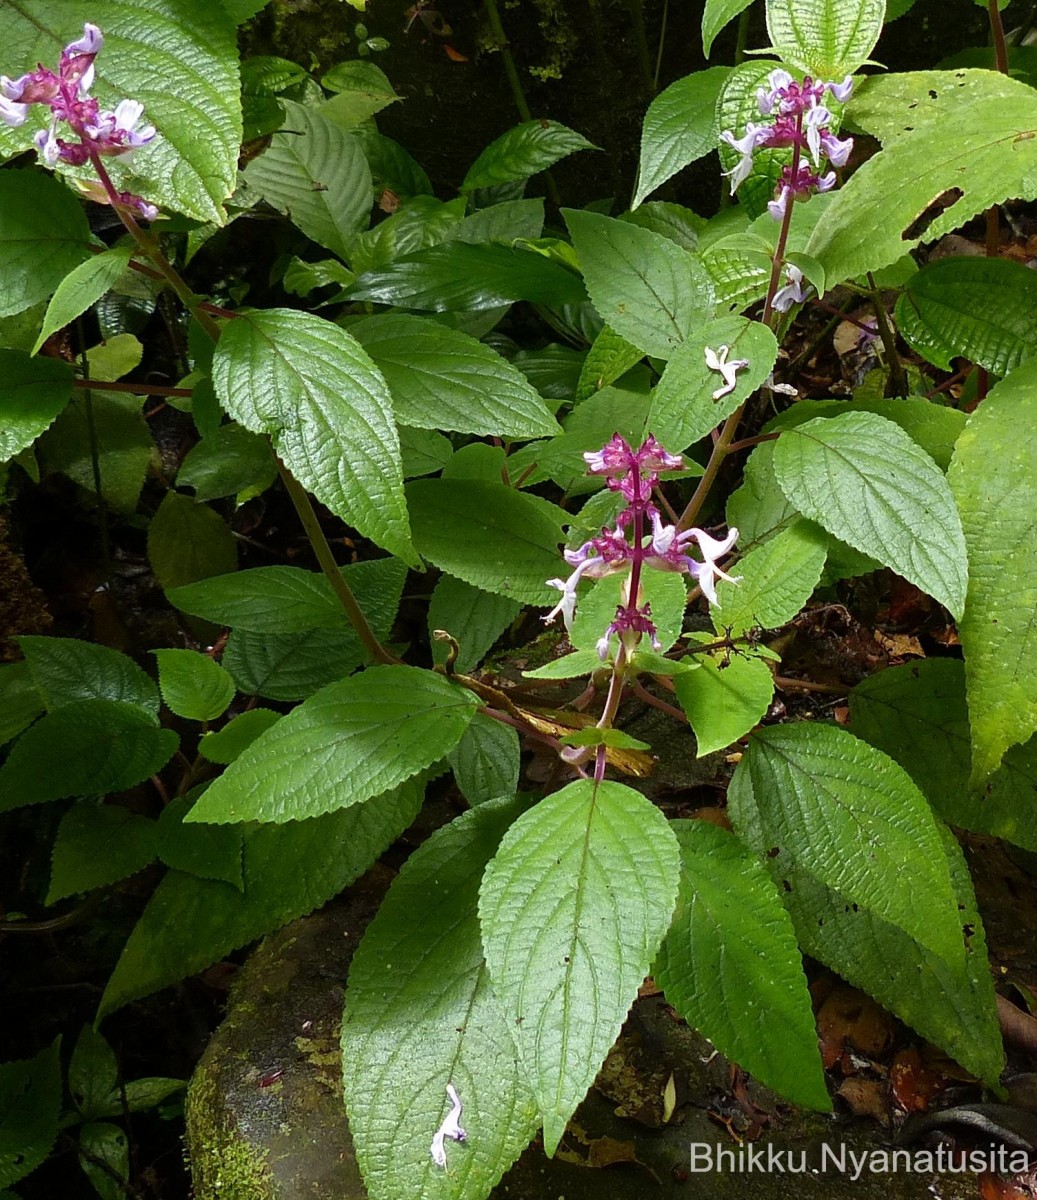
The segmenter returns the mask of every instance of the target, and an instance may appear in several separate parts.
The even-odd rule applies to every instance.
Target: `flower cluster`
[[[681,532],[673,525],[665,524],[650,497],[660,472],[680,470],[684,464],[680,456],[671,455],[651,435],[635,452],[618,433],[600,451],[584,454],[590,474],[606,476],[608,489],[621,493],[627,504],[618,514],[613,528],[604,527],[600,534],[575,550],[565,550],[564,557],[573,570],[567,579],[552,579],[547,582],[562,591],[560,602],[544,619],[548,622],[560,614],[568,630],[571,626],[577,599],[576,592],[580,579],[598,579],[622,571],[629,571],[624,600],[618,607],[614,619],[597,643],[598,655],[605,660],[614,633],[631,652],[645,635],[659,648],[649,602],[643,602],[640,590],[641,571],[646,567],[691,575],[711,603],[717,604],[715,583],[718,578],[736,582],[719,568],[718,561],[732,549],[739,532],[732,528],[725,539],[718,541],[697,527]],[[687,553],[695,543],[704,561],[699,562]]]
[[[794,148],[793,160],[783,168],[779,178],[775,197],[768,205],[769,212],[778,221],[784,217],[790,201],[830,190],[836,183],[835,171],[822,172],[823,160],[835,168],[845,165],[853,146],[852,138],[839,139],[830,132],[832,114],[822,101],[827,90],[840,104],[848,99],[854,83],[849,75],[839,84],[813,81],[808,75],[800,84],[786,71],[776,68],[768,77],[769,87],[757,90],[757,103],[762,115],[773,118],[770,123],[748,122],[744,136],[737,139],[731,131],[721,133],[721,139],[742,155],[730,173],[732,195],[751,172],[756,148]],[[809,156],[812,163],[800,161],[804,154]]]
[[[82,37],[68,44],[61,53],[57,73],[42,65],[16,79],[0,75],[0,119],[10,126],[21,126],[27,119],[30,106],[36,104],[46,105],[51,111],[50,126],[37,132],[34,142],[43,160],[52,167],[60,162],[79,167],[98,157],[123,157],[154,139],[157,130],[149,124],[137,129],[144,107],[136,100],[123,99],[113,111],[102,111],[98,101],[89,94],[95,75],[94,61],[103,44],[103,35],[97,26],[86,23]],[[117,193],[119,202],[135,208],[149,221],[157,217],[157,208],[131,193]],[[60,122],[66,124],[78,140],[69,140],[57,135]],[[91,190],[92,198],[103,198]]]

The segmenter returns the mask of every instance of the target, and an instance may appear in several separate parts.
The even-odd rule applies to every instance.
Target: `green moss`
[[[538,15],[538,28],[548,48],[548,58],[541,65],[529,67],[529,73],[540,80],[561,79],[566,68],[573,59],[579,47],[580,39],[571,22],[565,0],[532,0]]]
[[[203,1060],[191,1081],[186,1099],[186,1150],[192,1176],[195,1200],[273,1200],[274,1193],[265,1153],[259,1154],[247,1143],[234,1135],[222,1119],[221,1094],[214,1077],[219,1072]]]

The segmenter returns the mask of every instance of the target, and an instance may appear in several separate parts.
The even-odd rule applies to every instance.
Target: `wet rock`
[[[646,1197],[704,1200],[798,1200],[805,1192],[832,1200],[932,1200],[973,1200],[976,1176],[864,1170],[855,1181],[848,1157],[845,1174],[829,1158],[826,1172],[811,1173],[811,1165],[821,1166],[823,1145],[855,1152],[893,1150],[886,1134],[872,1122],[798,1112],[752,1081],[734,1086],[730,1064],[674,1015],[659,994],[640,997],[592,1092],[578,1110],[556,1157],[548,1161],[534,1142],[494,1191],[492,1200],[603,1200],[642,1200]],[[226,1018],[202,1058],[190,1087],[187,1109],[187,1138],[197,1200],[365,1200],[340,1095],[338,1031],[348,961],[388,884],[391,873],[377,868],[326,909],[297,921],[266,940],[240,973]],[[766,1170],[768,1144],[792,1155],[775,1160],[797,1166],[806,1154],[807,1176]],[[704,1166],[719,1146],[730,1153],[725,1170],[690,1171],[694,1143]],[[763,1156],[750,1166],[749,1151],[762,1147]],[[736,1137],[759,1136],[741,1149]]]

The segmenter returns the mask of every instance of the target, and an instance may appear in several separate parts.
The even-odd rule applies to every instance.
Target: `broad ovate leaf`
[[[512,824],[484,875],[478,904],[484,948],[494,991],[543,1120],[545,1151],[553,1156],[570,1117],[589,1088],[614,1040],[671,921],[680,870],[678,844],[663,815],[639,793],[617,783],[579,780],[546,798]]]
[[[472,693],[435,673],[408,666],[379,666],[321,689],[250,745],[200,799],[187,820],[220,823],[254,820],[280,822],[304,819],[361,803],[404,782],[444,756],[457,744],[479,703]]]
[[[864,163],[830,199],[804,250],[824,266],[829,286],[894,263],[920,242],[934,242],[993,205],[1010,198],[1033,199],[1037,193],[1037,93],[1028,85],[993,71],[963,70],[909,73],[872,79],[848,107],[847,120],[880,137],[884,149]],[[940,212],[919,221],[936,200],[941,202]],[[870,230],[867,239],[859,236],[862,229]]]
[[[740,581],[736,584],[721,580],[717,586],[718,604],[711,607],[711,615],[716,632],[739,636],[754,628],[772,629],[779,628],[796,617],[818,585],[828,549],[828,538],[816,525],[796,518],[792,523],[741,558],[733,572]]]
[[[54,292],[69,273],[90,258],[90,232],[85,213],[71,191],[56,179],[30,171],[5,170],[0,178],[0,318],[22,312]],[[0,122],[0,147],[11,131]]]
[[[8,460],[33,443],[54,421],[66,406],[71,396],[74,374],[71,366],[57,359],[45,358],[31,358],[22,350],[0,349],[0,462]],[[0,176],[0,192],[2,192],[2,176]]]
[[[651,393],[648,428],[673,453],[680,452],[721,424],[767,379],[773,369],[778,349],[774,335],[766,325],[740,316],[725,316],[704,324],[676,349],[667,363],[658,385]],[[745,361],[747,365],[736,370],[733,387],[729,389],[720,371],[711,368],[707,359],[707,349],[717,353],[721,362]]]
[[[891,759],[843,729],[825,725],[794,724],[764,728],[753,736],[732,780],[728,795],[730,816],[736,831],[760,853],[796,868],[882,920],[901,929],[924,948],[951,964],[961,955],[961,935],[956,902],[936,820],[927,802],[906,772]]]
[[[130,187],[151,202],[201,221],[223,221],[223,204],[234,188],[242,131],[236,27],[221,6],[200,0],[116,0],[100,9],[92,0],[35,0],[31,5],[4,4],[4,66],[13,77],[41,63],[54,69],[63,46],[81,36],[85,22],[100,22],[106,41],[95,62],[96,77],[91,93],[109,110],[125,97],[142,102],[146,121],[156,126],[159,136],[134,154],[131,166],[109,159],[109,167],[117,187]],[[42,125],[47,112],[38,105],[26,125],[15,129],[0,126],[0,153],[9,154],[29,147],[36,122]]]
[[[932,953],[902,930],[781,857],[765,859],[791,915],[802,950],[872,996],[931,1042],[939,1046],[988,1085],[996,1084],[1005,1064],[993,985],[983,930],[965,858],[951,830],[940,826],[941,859],[949,871],[957,903],[958,949],[952,963]],[[766,843],[755,829],[746,836],[760,854]]]
[[[560,431],[557,423],[524,375],[494,350],[460,330],[451,329],[432,319],[404,314],[387,314],[370,317],[349,326],[351,331],[381,371],[389,387],[398,422],[410,426],[518,439],[550,436]]]
[[[773,468],[786,497],[800,512],[849,545],[889,567],[945,605],[957,617],[964,607],[967,579],[965,544],[957,509],[946,480],[933,461],[897,424],[875,414],[861,412],[816,419],[782,433],[773,452]]]
[[[477,906],[481,876],[507,828],[523,810],[522,803],[510,797],[481,806],[434,833],[406,862],[358,947],[350,967],[341,1034],[344,1093],[351,1131],[370,1200],[395,1200],[404,1195],[439,1200],[483,1200],[533,1136],[539,1123],[534,1099],[520,1069],[503,1013],[493,996],[483,955]],[[453,1085],[462,1103],[466,1142],[446,1141],[447,1170],[434,1164],[430,1152],[432,1136],[450,1108],[445,1085]]]
[[[729,746],[756,726],[766,713],[774,691],[774,680],[767,662],[756,656],[722,651],[695,655],[699,669],[680,673],[674,679],[676,694],[695,735],[697,758]]]
[[[687,76],[674,82],[653,100],[645,115],[641,140],[638,181],[632,206],[635,210],[654,191],[680,170],[715,149],[717,137],[715,110],[717,95],[730,69],[724,67],[714,67]]]
[[[337,325],[310,314],[282,309],[248,310],[226,325],[213,358],[213,383],[223,406],[238,422],[254,432],[270,434],[279,457],[298,480],[333,511],[366,536],[414,566],[418,563],[410,541],[398,437],[389,392],[383,377],[358,342]]]
[[[319,907],[361,875],[416,817],[424,794],[424,780],[420,777],[363,805],[302,821],[252,826],[244,835],[242,859],[243,888],[171,869],[156,888],[122,953],[101,1000],[99,1016],[202,969],[244,945]]]
[[[529,604],[553,606],[558,593],[545,582],[567,569],[558,549],[565,514],[558,507],[538,497],[509,488],[502,483],[458,478],[413,481],[406,489],[413,516],[415,545],[423,556],[444,571],[477,588]]]
[[[235,694],[235,684],[229,673],[209,656],[197,651],[185,649],[162,649],[154,652],[158,663],[160,688],[165,705],[174,713],[186,719],[207,722],[215,719],[225,712]]]
[[[701,259],[654,231],[588,211],[567,209],[563,211],[591,298],[600,316],[613,330],[644,351],[667,360],[695,328],[713,314],[714,288]]]
[[[176,750],[179,739],[174,731],[158,728],[155,718],[133,704],[97,698],[62,707],[42,717],[16,741],[0,771],[0,812],[26,805],[79,796],[97,796],[133,787],[161,769]]]
[[[895,313],[898,331],[916,351],[939,367],[949,371],[953,357],[962,356],[1002,377],[1037,352],[1037,275],[1022,264],[1003,258],[963,257],[941,259],[928,264],[912,276],[897,302]]]
[[[882,30],[887,0],[767,0],[766,9],[768,31],[774,48],[785,63],[809,74],[814,78],[839,82],[866,62]]]
[[[968,702],[972,736],[972,781],[977,787],[992,773],[1010,746],[1027,740],[1037,727],[1037,629],[1033,623],[1037,603],[1037,557],[1034,552],[1037,516],[1037,364],[1031,359],[994,388],[972,416],[957,443],[948,478],[961,515],[969,566],[969,588],[959,632],[965,653]]]
[[[795,1103],[827,1111],[831,1107],[821,1066],[811,1001],[791,920],[767,871],[758,859],[732,834],[705,821],[678,820],[670,823],[681,848],[681,880],[676,912],[652,972],[675,1010],[728,1057]]]
[[[367,227],[373,197],[371,175],[360,141],[316,108],[283,99],[286,115],[282,130],[274,135],[265,151],[250,162],[245,172],[246,183],[274,208],[287,215],[304,234],[346,260],[355,236]]]
[[[519,180],[523,180],[548,168],[558,161],[579,150],[597,148],[579,133],[557,122],[548,120],[532,120],[514,127],[486,147],[469,169],[461,186],[462,191],[489,188]]]
[[[1003,838],[1032,851],[1037,851],[1037,807],[1033,804],[1037,790],[1037,739],[1011,748],[980,794],[971,793],[961,782],[971,773],[971,743],[966,696],[965,669],[961,660],[934,658],[885,669],[867,677],[850,692],[850,709],[853,731],[901,764],[943,819],[951,825]]]

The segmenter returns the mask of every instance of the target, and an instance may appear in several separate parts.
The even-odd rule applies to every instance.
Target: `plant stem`
[[[116,381],[105,381],[102,391],[123,392],[143,396],[156,395],[189,398],[193,395],[193,389],[170,387],[145,383],[140,383]],[[94,381],[78,378],[73,380],[73,387],[88,390],[92,389],[95,385]]]
[[[873,310],[875,315],[879,333],[886,355],[889,372],[887,394],[903,397],[908,396],[909,386],[905,369],[896,347],[895,336],[872,273],[868,271],[867,276]]]
[[[532,116],[510,47],[510,43],[504,30],[496,0],[484,0],[484,4],[491,29],[500,51],[514,101],[523,121],[532,121]]]
[[[643,0],[626,0],[626,5],[630,15],[633,28],[636,53],[644,87],[649,97],[654,94],[655,87],[644,23]]]
[[[669,0],[663,0],[659,38],[653,80],[653,92],[658,92],[668,19]]]
[[[282,481],[297,511],[321,567],[361,641],[377,663],[394,664],[400,661],[383,647],[374,633],[349,586],[335,562],[330,546],[320,525],[307,492],[278,458],[278,466]]]
[[[89,361],[87,357],[81,318],[76,318],[77,335],[80,346],[80,360],[84,378],[76,381],[84,387],[84,408],[87,430],[95,495],[98,508],[99,529],[101,541],[102,558],[106,579],[111,573],[111,548],[107,509],[103,492],[100,465],[100,452],[97,434],[89,370]]]
[[[1009,74],[1008,53],[1003,24],[997,0],[988,0],[987,4],[995,55],[996,70],[1005,75]]]

